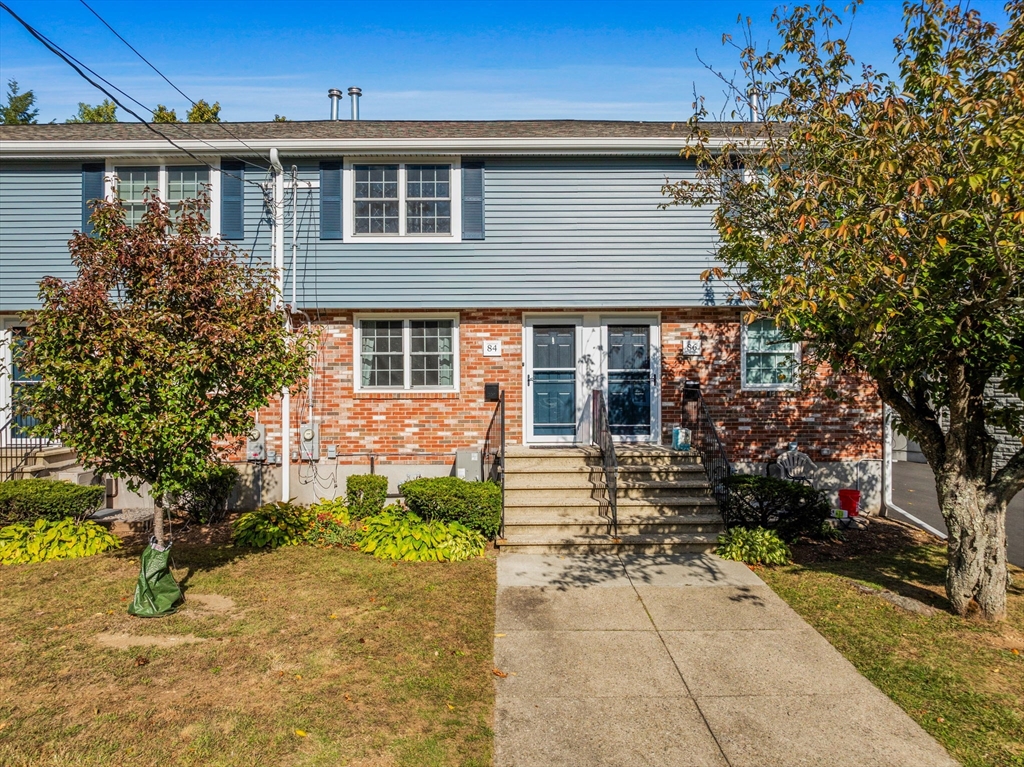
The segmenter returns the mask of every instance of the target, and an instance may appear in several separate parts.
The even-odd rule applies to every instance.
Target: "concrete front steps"
[[[714,547],[718,534],[725,528],[696,452],[674,451],[656,446],[619,446],[615,449],[618,462],[617,485],[618,532],[614,535],[601,452],[594,447],[551,448],[509,448],[505,456],[505,536],[497,542],[502,551],[549,553],[590,551],[595,552],[635,551],[654,552],[674,551],[707,552]]]
[[[7,456],[10,466],[3,466],[4,474],[0,479],[5,479],[7,473],[12,473],[11,479],[45,478],[72,482],[73,484],[86,485],[93,484],[93,471],[84,469],[78,462],[76,451],[63,446],[56,445],[26,451],[27,454],[18,456]]]

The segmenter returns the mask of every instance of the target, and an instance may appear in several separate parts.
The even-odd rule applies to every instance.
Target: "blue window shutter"
[[[338,161],[320,162],[320,239],[338,240],[343,238],[342,225],[342,163]]]
[[[463,161],[462,166],[462,236],[463,240],[484,240],[484,163],[480,161]]]
[[[221,237],[226,240],[239,240],[244,239],[244,173],[245,163],[241,161],[230,161],[226,160],[221,162],[221,216],[220,221]]]
[[[93,228],[90,221],[91,210],[90,201],[104,198],[105,191],[104,180],[105,167],[103,163],[87,163],[82,165],[82,232],[88,235],[93,234]]]

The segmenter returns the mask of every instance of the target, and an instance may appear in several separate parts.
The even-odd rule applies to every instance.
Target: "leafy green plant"
[[[410,511],[424,519],[457,522],[481,533],[488,539],[494,538],[499,530],[501,517],[501,491],[499,486],[490,482],[470,482],[454,477],[416,479],[403,483],[399,488]]]
[[[298,545],[304,541],[307,532],[311,527],[316,516],[308,508],[287,502],[278,501],[242,515],[234,522],[233,538],[235,545],[248,546],[254,548],[274,548],[287,545]]]
[[[829,541],[841,542],[846,540],[846,534],[841,530],[831,524],[827,520],[822,522],[821,528],[819,536],[822,540]]]
[[[239,472],[235,467],[225,464],[212,463],[208,466],[206,474],[192,481],[177,495],[176,504],[178,508],[188,514],[191,520],[201,524],[216,523],[222,520],[227,508],[227,502],[239,478]]]
[[[103,485],[81,486],[66,482],[46,479],[23,479],[0,482],[0,525],[8,525],[20,522],[31,522],[41,518],[56,521],[69,517],[81,520],[95,511],[105,502],[106,491]]]
[[[790,551],[785,542],[773,531],[758,527],[751,529],[735,527],[719,535],[716,553],[723,558],[751,564],[782,565],[790,561]]]
[[[360,551],[373,554],[377,559],[412,561],[464,561],[473,557],[482,556],[486,543],[482,534],[456,522],[426,521],[411,513],[387,511],[363,520]]]
[[[18,523],[0,528],[0,564],[6,565],[30,563],[90,556],[121,546],[121,541],[103,527],[91,521],[79,522],[69,518],[56,521],[40,518],[34,524]]]
[[[370,475],[352,475],[347,478],[346,485],[347,506],[351,515],[354,519],[361,519],[380,513],[384,507],[387,495],[388,479],[384,476],[368,474]]]
[[[758,527],[774,530],[785,540],[791,542],[802,535],[818,537],[821,533],[823,521],[831,515],[830,505],[825,494],[805,484],[766,476],[736,474],[726,480],[729,490],[728,502],[725,507],[725,517],[729,526]]]
[[[310,528],[305,532],[304,540],[311,545],[325,548],[351,546],[357,545],[360,539],[360,531],[352,526],[349,512],[341,499],[330,501],[323,501],[311,507],[310,511],[314,516]]]

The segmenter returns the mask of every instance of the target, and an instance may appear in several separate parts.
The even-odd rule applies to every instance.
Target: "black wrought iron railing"
[[[498,401],[486,432],[482,457],[482,466],[484,479],[497,483],[501,488],[501,524],[499,537],[504,537],[505,519],[504,507],[505,483],[505,391],[501,390]]]
[[[49,440],[44,437],[34,436],[29,433],[26,422],[26,418],[17,414],[11,414],[0,428],[0,481],[15,479],[21,471],[38,452],[50,445]]]
[[[682,426],[691,430],[691,445],[700,455],[704,470],[711,487],[712,494],[718,503],[724,522],[728,525],[727,513],[729,489],[727,481],[732,472],[724,444],[720,438],[697,383],[688,382],[683,386],[681,407],[683,420]]]
[[[613,437],[609,424],[608,409],[603,390],[595,389],[592,393],[593,417],[593,437],[591,442],[601,450],[607,490],[612,533],[613,537],[618,535],[617,522],[617,478],[618,468]]]

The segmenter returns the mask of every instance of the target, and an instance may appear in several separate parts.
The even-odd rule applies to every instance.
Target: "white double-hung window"
[[[356,161],[346,162],[345,173],[344,240],[349,241],[392,241],[396,239],[451,240],[461,240],[461,211],[458,203],[461,192],[459,162],[452,160],[428,160],[409,162]]]
[[[357,317],[355,337],[356,347],[356,390],[427,390],[456,391],[458,387],[458,319],[452,316],[404,317]]]
[[[140,222],[146,209],[145,195],[147,190],[168,205],[172,219],[177,209],[178,203],[186,199],[195,199],[206,190],[210,195],[210,208],[204,212],[211,231],[219,231],[219,208],[214,199],[217,192],[217,174],[211,174],[210,167],[203,165],[183,165],[153,164],[148,165],[117,165],[109,168],[107,188],[108,198],[113,199],[115,195],[121,199],[126,212],[126,223],[134,225]]]
[[[800,345],[785,338],[775,322],[769,319],[761,319],[748,323],[741,323],[741,362],[742,390],[799,390]]]

